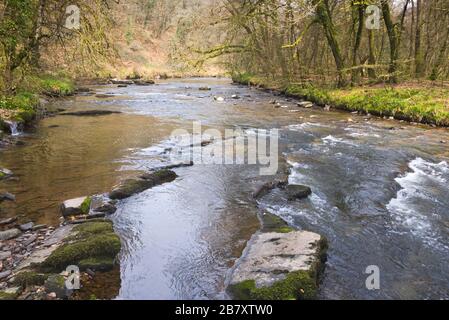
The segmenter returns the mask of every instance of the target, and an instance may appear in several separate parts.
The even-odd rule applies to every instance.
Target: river
[[[320,290],[320,299],[449,299],[449,131],[335,111],[298,108],[295,101],[247,87],[232,85],[228,79],[182,79],[163,81],[153,86],[94,86],[95,91],[107,96],[80,95],[57,102],[59,107],[71,110],[106,109],[123,113],[97,117],[79,117],[59,116],[43,119],[35,129],[18,137],[24,144],[0,151],[0,164],[16,173],[18,180],[2,182],[0,187],[16,195],[18,201],[3,205],[0,218],[17,215],[26,220],[57,225],[59,221],[58,205],[64,200],[80,196],[108,192],[117,182],[134,173],[170,163],[168,152],[177,143],[169,136],[174,129],[192,130],[192,121],[201,121],[203,128],[240,129],[248,135],[259,129],[279,129],[279,167],[291,166],[289,182],[309,185],[314,193],[308,200],[289,202],[278,189],[260,199],[257,206],[251,195],[256,185],[272,177],[260,177],[258,165],[200,165],[176,169],[179,178],[172,183],[157,187],[120,202],[118,211],[111,217],[124,243],[120,256],[122,283],[118,299],[226,299],[225,287],[228,273],[253,233],[259,229],[258,211],[263,210],[279,215],[296,227],[322,234],[329,239],[328,259]],[[381,290],[366,290],[364,270],[371,265],[380,267]],[[282,104],[282,108],[274,108],[274,98]],[[224,97],[225,101],[215,101],[214,96]],[[212,91],[199,91],[208,85]]]

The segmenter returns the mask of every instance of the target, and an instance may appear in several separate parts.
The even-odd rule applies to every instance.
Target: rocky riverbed
[[[61,223],[59,227],[55,227],[44,225],[36,225],[32,222],[20,224],[17,217],[0,220],[0,300],[44,300],[67,299],[85,299],[88,291],[88,298],[114,298],[118,293],[119,283],[118,262],[117,257],[121,248],[120,238],[115,234],[112,222],[106,216],[112,214],[116,211],[116,198],[123,199],[145,190],[172,180],[176,178],[176,174],[166,169],[147,173],[135,179],[129,179],[120,183],[109,195],[98,195],[81,197],[63,202],[60,209],[61,215]],[[114,282],[118,285],[105,291],[105,283],[99,284],[94,281],[105,274],[109,274],[107,283]],[[12,171],[5,169],[0,169],[5,178],[13,175]],[[11,201],[16,200],[10,195],[3,196]],[[81,287],[71,287],[76,281],[80,283]]]

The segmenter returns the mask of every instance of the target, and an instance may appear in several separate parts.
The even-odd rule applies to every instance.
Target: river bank
[[[371,86],[339,89],[314,87],[313,85],[285,84],[245,73],[233,76],[233,81],[240,84],[249,85],[281,93],[290,97],[307,100],[316,105],[327,109],[331,108],[368,115],[378,116],[387,119],[389,118],[414,123],[420,123],[434,126],[449,127],[449,89],[447,85],[437,86],[400,86],[396,87],[386,86]],[[309,103],[306,107],[313,107]]]

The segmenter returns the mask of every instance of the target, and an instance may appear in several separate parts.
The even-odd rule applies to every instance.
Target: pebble
[[[0,280],[4,279],[10,276],[12,273],[10,270],[6,270],[8,271],[1,272],[0,275]]]
[[[48,294],[47,297],[51,299],[56,299],[57,297],[56,293],[54,292],[52,292]]]
[[[35,235],[33,235],[27,239],[23,241],[23,245],[27,247],[31,244],[37,240],[37,236]]]
[[[13,217],[11,218],[0,220],[0,226],[11,224],[17,221],[17,217]]]
[[[13,194],[6,192],[5,193],[1,193],[0,196],[0,201],[15,201],[16,199],[16,198]]]
[[[28,223],[20,225],[19,228],[20,230],[24,232],[32,230],[32,229],[34,225],[34,223],[32,222],[28,222]]]
[[[12,254],[11,251],[3,251],[5,252],[0,252],[0,261],[5,260],[11,257]]]
[[[47,228],[47,225],[43,224],[39,225],[37,225],[33,226],[32,231],[36,231],[41,230]],[[54,230],[54,228],[52,227],[50,228],[48,229],[50,230]]]

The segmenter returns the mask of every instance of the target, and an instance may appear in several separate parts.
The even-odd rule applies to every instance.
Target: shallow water
[[[297,227],[324,234],[331,243],[320,295],[323,299],[418,298],[449,298],[449,268],[447,264],[449,253],[449,154],[448,149],[449,131],[363,117],[346,113],[298,109],[295,102],[245,87],[231,85],[227,79],[190,79],[163,82],[155,86],[118,88],[111,86],[96,86],[97,93],[112,93],[112,97],[78,96],[61,103],[57,106],[76,110],[101,109],[120,110],[123,114],[88,118],[59,116],[41,121],[35,131],[19,137],[26,145],[1,151],[0,164],[14,171],[21,180],[0,183],[2,188],[17,195],[17,203],[4,205],[0,218],[16,214],[40,223],[58,223],[58,207],[61,201],[83,195],[108,192],[116,182],[137,171],[148,170],[173,161],[172,151],[177,143],[169,136],[174,129],[192,130],[192,121],[202,121],[203,129],[215,128],[221,131],[227,128],[240,129],[248,135],[258,129],[280,129],[280,172],[287,161],[291,167],[290,182],[311,185],[314,194],[308,200],[289,203],[278,189],[259,200],[259,208],[278,214]],[[227,272],[239,256],[246,242],[259,227],[257,207],[251,196],[255,186],[274,177],[260,177],[258,166],[240,165],[197,165],[176,170],[179,177],[175,182],[152,189],[121,202],[113,218],[124,245],[121,255],[121,289],[118,299],[206,299],[227,298],[224,290]],[[366,289],[364,271],[368,265],[378,265],[381,272],[381,289],[373,292]],[[285,108],[276,109],[269,102],[276,98]],[[225,96],[225,102],[214,101],[213,96]],[[202,86],[211,86],[211,92],[198,91]],[[230,99],[236,93],[241,99]]]

